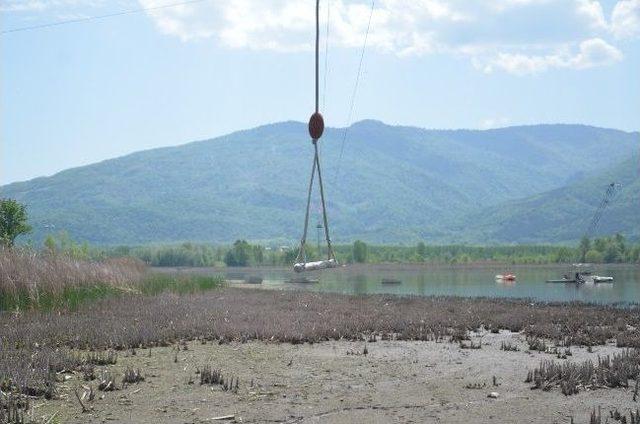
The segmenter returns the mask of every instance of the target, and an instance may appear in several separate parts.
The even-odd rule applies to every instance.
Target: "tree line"
[[[334,249],[339,263],[408,263],[467,264],[493,262],[516,264],[539,264],[580,262],[587,263],[640,263],[640,245],[630,243],[620,234],[592,239],[584,237],[577,246],[539,245],[508,245],[486,246],[452,245],[429,245],[423,242],[410,246],[386,245],[371,245],[359,240],[351,244],[334,245]],[[65,231],[46,236],[40,249],[46,252],[64,254],[78,259],[91,260],[100,260],[112,257],[135,257],[152,266],[167,267],[185,266],[190,267],[225,266],[233,267],[250,266],[289,266],[295,261],[298,251],[296,246],[269,246],[251,243],[245,240],[238,240],[230,246],[216,246],[207,244],[185,243],[166,245],[120,246],[92,246],[74,241]],[[0,244],[9,247],[13,246],[17,237],[28,233],[31,229],[28,223],[26,209],[22,204],[10,199],[0,199]],[[326,257],[326,250],[318,251],[314,246],[306,246],[309,260]]]
[[[584,240],[576,247],[549,245],[508,245],[486,246],[450,245],[428,245],[422,242],[412,246],[382,245],[371,245],[359,240],[351,244],[341,244],[333,246],[339,263],[379,264],[384,263],[403,263],[446,264],[455,265],[491,263],[524,264],[582,263],[640,263],[640,245],[628,243],[622,235]],[[290,266],[295,260],[299,250],[293,246],[267,246],[249,243],[245,240],[238,240],[230,246],[216,246],[207,244],[185,243],[166,245],[99,247],[74,242],[64,232],[46,238],[42,248],[48,252],[62,253],[79,259],[92,260],[103,260],[110,257],[135,257],[152,266],[165,267],[197,267]],[[326,251],[318,252],[317,248],[307,247],[308,260],[315,260],[326,257]]]

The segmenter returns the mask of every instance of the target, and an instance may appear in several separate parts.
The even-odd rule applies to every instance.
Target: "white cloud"
[[[611,30],[616,38],[635,38],[640,37],[640,0],[620,0],[615,6],[612,13],[611,24]]]
[[[426,39],[440,49],[472,44],[502,43],[534,44],[540,42],[567,42],[566,37],[591,36],[592,32],[607,27],[600,2],[592,0],[378,0],[374,11],[370,41],[372,46],[399,53],[409,50],[418,53],[434,50],[424,48]],[[188,40],[215,36],[229,47],[283,50],[297,50],[303,46],[310,50],[312,43],[309,27],[313,27],[313,0],[213,0],[212,1],[192,4],[149,12],[163,32]],[[361,45],[370,10],[370,0],[325,0],[324,7],[330,2],[332,22],[332,42],[339,46],[352,47]],[[168,4],[169,0],[138,0],[142,7],[155,7]],[[183,25],[175,25],[178,20]]]
[[[584,41],[580,45],[578,54],[570,58],[566,66],[576,69],[585,69],[594,67],[611,65],[622,60],[623,56],[622,52],[618,49],[599,38],[595,38]]]
[[[498,128],[504,127],[508,125],[512,121],[508,118],[504,117],[498,117],[494,118],[488,118],[481,121],[478,127],[483,130]],[[527,0],[520,0],[525,1]]]
[[[469,57],[476,66],[488,73],[499,70],[520,75],[539,73],[554,68],[582,69],[614,63],[622,58],[622,52],[600,38],[610,31],[600,2],[594,0],[380,0],[376,2],[368,44],[370,48],[404,57],[436,53]],[[311,0],[221,0],[149,12],[162,32],[176,36],[185,41],[196,39],[213,38],[226,47],[237,49],[273,50],[283,52],[311,50],[313,45],[314,8]],[[361,47],[370,12],[369,0],[331,0],[331,42],[335,47],[356,48]],[[161,6],[165,0],[138,0],[143,7]]]
[[[602,6],[599,1],[591,0],[577,0],[576,3],[577,9],[577,13],[585,17],[586,20],[591,27],[592,28],[597,30],[602,29],[607,29],[608,25],[606,20]]]
[[[599,38],[584,40],[579,46],[577,52],[572,52],[566,49],[560,50],[552,54],[544,55],[533,55],[500,53],[486,63],[476,61],[475,65],[486,73],[491,73],[499,69],[517,75],[537,74],[548,70],[552,68],[585,69],[613,64],[622,60],[623,56],[621,51]]]
[[[614,63],[622,59],[622,52],[605,40],[613,34],[617,38],[628,38],[640,35],[640,0],[619,0],[608,23],[599,0],[376,0],[368,42],[369,48],[401,57],[441,54],[468,58],[475,66],[487,72],[504,71],[521,75],[538,73],[555,68],[582,69]],[[313,47],[314,0],[211,0],[146,11],[160,32],[186,42],[210,40],[230,49],[269,50],[279,52],[311,51]],[[369,17],[371,0],[322,0],[322,7],[331,6],[331,46],[339,48],[361,48]],[[122,4],[123,0],[44,0],[4,0],[2,8],[30,8],[34,11],[54,6],[86,4]],[[176,0],[135,0],[144,9],[175,4]],[[326,8],[321,15],[324,22]]]
[[[58,9],[84,7],[97,7],[105,4],[107,0],[0,0],[0,11],[5,12],[18,12],[22,13],[29,12],[41,12]]]

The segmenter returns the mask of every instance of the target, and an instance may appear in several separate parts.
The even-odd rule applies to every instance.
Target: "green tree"
[[[606,248],[604,254],[603,260],[607,263],[614,263],[621,262],[622,258],[622,253],[619,246],[614,243],[609,243]]]
[[[603,260],[603,255],[598,251],[594,249],[590,249],[585,255],[585,262],[592,263],[601,263]]]
[[[263,246],[255,245],[252,249],[253,256],[256,263],[256,264],[261,265],[264,263],[264,250]]]
[[[636,263],[640,263],[640,246],[637,246],[631,251],[630,256],[630,262]]]
[[[580,259],[581,263],[586,261],[586,256],[587,252],[591,249],[591,242],[589,238],[585,236],[583,236],[580,242],[579,248],[580,254]]]
[[[56,253],[57,249],[56,242],[54,236],[50,234],[48,234],[45,239],[43,243],[44,246],[47,253],[53,254]]]
[[[426,248],[425,243],[423,243],[422,241],[418,243],[416,247],[416,252],[421,261],[424,261],[426,254]]]
[[[354,242],[352,252],[354,262],[359,263],[364,263],[367,261],[368,251],[368,246],[363,241],[358,240]]]
[[[293,263],[297,258],[299,251],[298,247],[294,247],[292,248],[288,248],[284,249],[283,254],[283,264],[288,265]]]
[[[571,261],[572,257],[571,252],[568,248],[564,247],[561,247],[556,253],[555,262],[560,263],[567,263]]]
[[[626,241],[625,237],[621,234],[620,233],[616,233],[614,237],[615,242],[623,255],[626,251],[627,249],[626,246]]]
[[[31,229],[27,222],[28,218],[25,206],[12,199],[0,199],[0,244],[9,247],[13,246],[16,238],[20,235],[29,233]]]
[[[594,248],[601,253],[604,253],[607,244],[605,239],[601,238],[599,238],[594,241]]]
[[[224,261],[226,265],[231,267],[248,266],[250,258],[251,247],[247,241],[243,240],[237,240],[234,244],[232,249],[227,252],[225,256]]]

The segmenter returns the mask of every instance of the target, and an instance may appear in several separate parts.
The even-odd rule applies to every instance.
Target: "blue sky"
[[[286,120],[306,121],[313,108],[313,0],[205,0],[111,18],[1,34],[0,184],[29,179],[135,151],[204,139],[267,123]],[[534,123],[580,123],[629,130],[640,130],[640,0],[377,0],[352,121],[373,117],[388,123],[434,128],[485,128]],[[327,85],[323,109],[328,126],[345,126],[371,3],[367,0],[323,0],[323,33],[329,15],[329,43]],[[181,0],[0,0],[1,31],[58,21],[174,4]]]

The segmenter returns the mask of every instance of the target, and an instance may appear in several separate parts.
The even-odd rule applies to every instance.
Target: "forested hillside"
[[[619,189],[608,205],[596,230],[596,234],[607,234],[620,233],[636,240],[640,238],[640,174],[638,154],[635,154],[627,160],[567,186],[520,200],[500,204],[470,215],[461,220],[457,229],[466,228],[468,222],[475,222],[474,229],[468,235],[469,239],[501,243],[515,241],[527,243],[551,242],[562,242],[576,240],[584,234],[595,212],[603,198],[608,185],[612,183],[620,184]]]
[[[335,240],[347,242],[357,238],[376,243],[453,242],[517,241],[524,240],[554,241],[576,237],[580,233],[558,227],[579,219],[585,204],[598,202],[607,180],[584,179],[591,174],[611,169],[631,155],[638,143],[638,134],[577,125],[541,125],[482,131],[444,131],[386,125],[376,121],[365,121],[354,124],[349,130],[342,160],[338,161],[344,129],[327,129],[320,145],[328,199],[328,209]],[[0,187],[0,195],[27,203],[34,230],[31,238],[39,242],[48,232],[66,230],[74,239],[103,244],[130,244],[179,241],[228,242],[241,238],[252,240],[295,240],[300,236],[312,149],[304,123],[286,122],[238,132],[222,137],[173,147],[145,151],[79,168],[66,170],[55,175]],[[639,226],[629,207],[638,195],[628,186],[611,212],[625,224],[617,227],[603,221],[603,228],[631,231]],[[555,190],[561,197],[562,187],[575,185],[577,204],[556,205],[545,192]],[[529,212],[539,217],[542,213],[555,218],[522,225]],[[523,202],[504,203],[531,196],[539,196]],[[314,204],[314,221],[317,217],[318,203]],[[512,216],[504,208],[503,204],[514,210]]]

